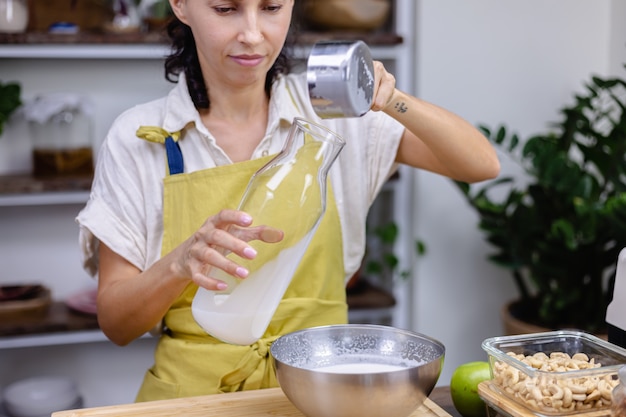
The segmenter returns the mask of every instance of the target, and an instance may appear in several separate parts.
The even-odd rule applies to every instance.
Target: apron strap
[[[137,130],[136,135],[140,138],[147,140],[151,142],[165,144],[167,161],[169,170],[169,175],[179,174],[184,172],[184,163],[182,153],[178,141],[180,138],[180,131],[171,133],[157,126],[142,126]]]
[[[257,371],[262,361],[267,361],[269,356],[269,350],[271,345],[279,336],[272,336],[260,339],[252,345],[233,370],[222,376],[219,382],[218,392],[222,393],[229,392],[240,391],[242,383],[247,382],[246,389],[261,389],[263,385],[262,375],[256,381],[249,380],[250,376]]]
[[[184,165],[183,156],[178,142],[174,140],[171,136],[168,136],[165,141],[166,153],[169,170],[169,174],[172,175],[179,174],[184,172]]]

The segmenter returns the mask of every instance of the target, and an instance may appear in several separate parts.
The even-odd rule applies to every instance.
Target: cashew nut
[[[594,402],[600,400],[602,397],[600,391],[596,389],[587,395],[586,400],[585,398],[584,402]]]
[[[587,387],[584,385],[580,384],[568,383],[567,386],[572,392],[574,394],[586,394],[587,390]]]
[[[508,369],[504,371],[504,378],[507,379],[507,384],[508,386],[512,386],[518,383],[519,381],[519,370],[515,369],[516,368],[509,367]]]
[[[564,398],[564,392],[563,388],[562,388],[556,384],[552,384],[548,386],[548,391],[551,395],[552,400],[560,400]]]

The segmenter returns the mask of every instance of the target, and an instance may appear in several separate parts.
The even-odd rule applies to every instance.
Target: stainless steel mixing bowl
[[[421,334],[386,326],[372,325],[348,324],[317,327],[294,332],[280,337],[272,345],[270,350],[276,369],[276,375],[281,388],[289,400],[307,417],[346,417],[350,416],[369,417],[407,417],[421,405],[434,387],[440,375],[444,360],[445,348],[439,341]],[[342,367],[343,371],[331,371],[327,367]]]

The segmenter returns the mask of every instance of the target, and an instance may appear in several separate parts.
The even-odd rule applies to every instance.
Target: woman
[[[101,328],[114,343],[125,345],[161,323],[165,326],[155,353],[155,365],[148,371],[136,400],[141,401],[277,386],[267,348],[279,335],[307,327],[347,322],[345,282],[358,269],[364,252],[366,213],[381,187],[401,163],[471,183],[497,176],[500,164],[489,142],[467,122],[445,110],[395,89],[395,79],[379,62],[375,62],[375,93],[371,111],[360,118],[326,120],[322,123],[348,140],[331,171],[327,211],[265,335],[251,346],[230,346],[209,336],[193,320],[189,307],[198,285],[214,291],[224,289],[226,284],[210,277],[212,267],[244,279],[249,272],[221,255],[223,249],[248,259],[257,255],[248,244],[225,231],[230,225],[249,226],[252,220],[248,214],[234,210],[250,176],[272,155],[280,151],[292,121],[297,116],[320,122],[309,101],[305,75],[287,74],[282,50],[290,27],[294,0],[169,0],[176,17],[168,29],[175,50],[166,62],[167,78],[179,81],[167,97],[129,109],[114,122],[100,151],[90,200],[78,217],[86,263],[98,274],[98,317]],[[254,229],[246,239],[275,240],[271,235]]]

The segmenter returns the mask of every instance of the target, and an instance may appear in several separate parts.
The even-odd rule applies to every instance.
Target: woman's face
[[[266,75],[283,47],[290,25],[294,0],[170,0],[174,12],[179,19],[190,27],[194,36],[203,73],[208,85],[218,82],[222,85],[243,86],[265,81]]]

